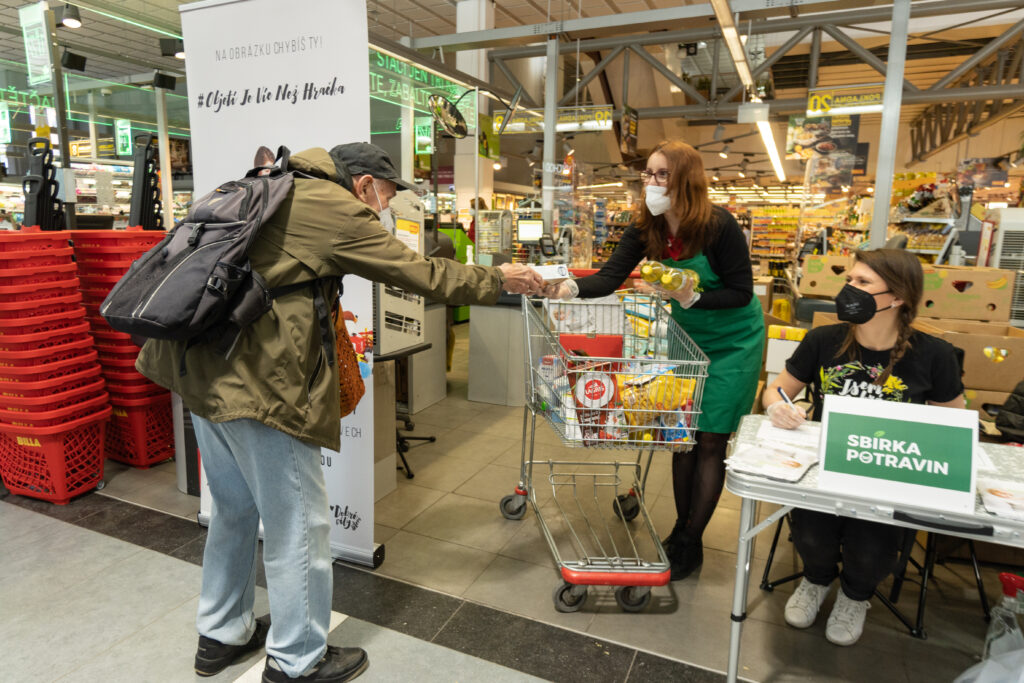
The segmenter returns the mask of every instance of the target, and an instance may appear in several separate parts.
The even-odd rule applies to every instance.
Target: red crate
[[[0,474],[7,489],[16,494],[50,501],[60,505],[67,504],[72,497],[95,488],[103,480],[105,425],[112,410],[108,405],[104,410],[52,428],[10,427],[0,424]]]
[[[0,270],[0,286],[12,286],[42,283],[65,280],[76,275],[78,266],[73,262],[22,268],[9,268]]]
[[[68,233],[61,231],[33,232],[15,231],[11,232],[0,232],[0,252],[21,251],[30,251],[34,252],[69,248],[69,243]]]
[[[163,239],[167,235],[166,231],[148,231],[128,228],[130,229],[122,231],[96,230],[70,230],[70,236],[73,246],[77,249],[81,248],[132,247],[143,252]]]
[[[0,317],[0,338],[9,335],[19,335],[62,330],[77,325],[84,319],[86,311],[81,307],[75,307],[74,309],[50,315],[8,319]]]
[[[87,322],[81,321],[74,325],[56,330],[50,330],[18,335],[0,335],[0,352],[20,352],[65,345],[82,339],[89,336],[89,326]]]
[[[57,265],[71,263],[74,250],[70,247],[36,251],[0,251],[0,270],[28,268],[51,265]]]
[[[64,296],[51,298],[43,301],[0,301],[0,319],[14,319],[27,318],[64,313],[74,310],[81,305],[82,296],[78,291]]]
[[[92,367],[99,367],[97,362],[98,356],[97,351],[89,349],[86,353],[55,361],[42,365],[14,366],[0,366],[0,381],[9,382],[37,382],[72,375]]]
[[[101,376],[88,383],[68,389],[36,396],[24,396],[0,395],[0,404],[8,414],[19,413],[48,413],[92,401],[104,393],[105,380]]]
[[[0,402],[5,396],[22,397],[44,396],[73,389],[92,383],[100,378],[100,365],[94,364],[90,366],[69,374],[38,381],[0,381]]]
[[[100,394],[77,401],[73,404],[56,409],[41,411],[36,411],[21,409],[0,409],[0,424],[13,426],[52,427],[104,410],[109,403],[109,396],[105,391]]]
[[[111,397],[112,411],[105,444],[106,456],[111,459],[141,468],[145,468],[168,459],[174,456],[174,437],[170,393],[162,395],[133,399]]]
[[[0,374],[4,368],[40,366],[60,361],[76,359],[93,350],[93,340],[91,336],[85,335],[80,339],[67,341],[59,345],[25,351],[0,351]]]

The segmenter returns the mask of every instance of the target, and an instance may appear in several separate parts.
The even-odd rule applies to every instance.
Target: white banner
[[[255,151],[262,145],[274,150],[281,144],[296,153],[311,147],[330,148],[340,143],[370,140],[368,42],[365,0],[211,0],[180,6],[185,46],[195,194],[200,197],[224,182],[237,178],[254,165]],[[338,557],[373,564],[373,419],[372,376],[366,372],[367,391],[354,414],[342,421],[341,453],[323,450],[322,460],[334,524],[331,537],[332,552]],[[348,325],[355,339],[367,329],[372,330],[372,290],[369,282],[346,276],[342,307],[357,319]],[[209,514],[208,501],[201,505],[200,519]]]

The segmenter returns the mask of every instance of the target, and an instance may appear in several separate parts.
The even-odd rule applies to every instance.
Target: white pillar
[[[494,172],[491,161],[477,158],[478,142],[476,121],[468,121],[473,132],[465,138],[455,141],[454,179],[456,195],[456,210],[471,207],[472,199],[477,196],[484,198],[490,209]],[[486,30],[494,28],[494,10],[491,0],[459,0],[456,6],[456,28],[457,32]],[[488,64],[485,50],[459,51],[456,55],[456,68],[467,74],[489,82]],[[488,110],[488,98],[480,96],[477,105],[478,111],[485,114]],[[466,95],[467,99],[474,95]]]
[[[163,226],[165,230],[170,229],[174,224],[174,215],[172,181],[172,173],[170,160],[167,116],[165,92],[163,88],[155,87],[154,91],[158,126],[158,147],[160,170],[161,201],[163,212]]]

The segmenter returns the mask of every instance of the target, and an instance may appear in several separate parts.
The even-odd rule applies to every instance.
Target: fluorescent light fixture
[[[596,184],[578,186],[577,189],[590,189],[612,187],[620,187],[624,186],[624,183],[620,181],[621,182],[612,182]]]
[[[743,84],[750,89],[754,86],[754,80],[747,61],[744,45],[739,36],[728,0],[711,0],[711,4],[714,11],[728,49],[735,65],[736,70]]]
[[[762,137],[763,142],[767,150],[773,169],[779,181],[785,181],[786,177],[781,158],[777,149],[771,125],[769,121],[760,121],[756,124]]]

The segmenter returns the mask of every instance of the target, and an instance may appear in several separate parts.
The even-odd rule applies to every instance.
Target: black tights
[[[673,488],[678,521],[676,526],[683,525],[681,531],[688,539],[699,541],[716,507],[724,484],[725,472],[724,460],[730,434],[702,432],[696,433],[696,446],[689,452],[674,452],[672,462]]]

